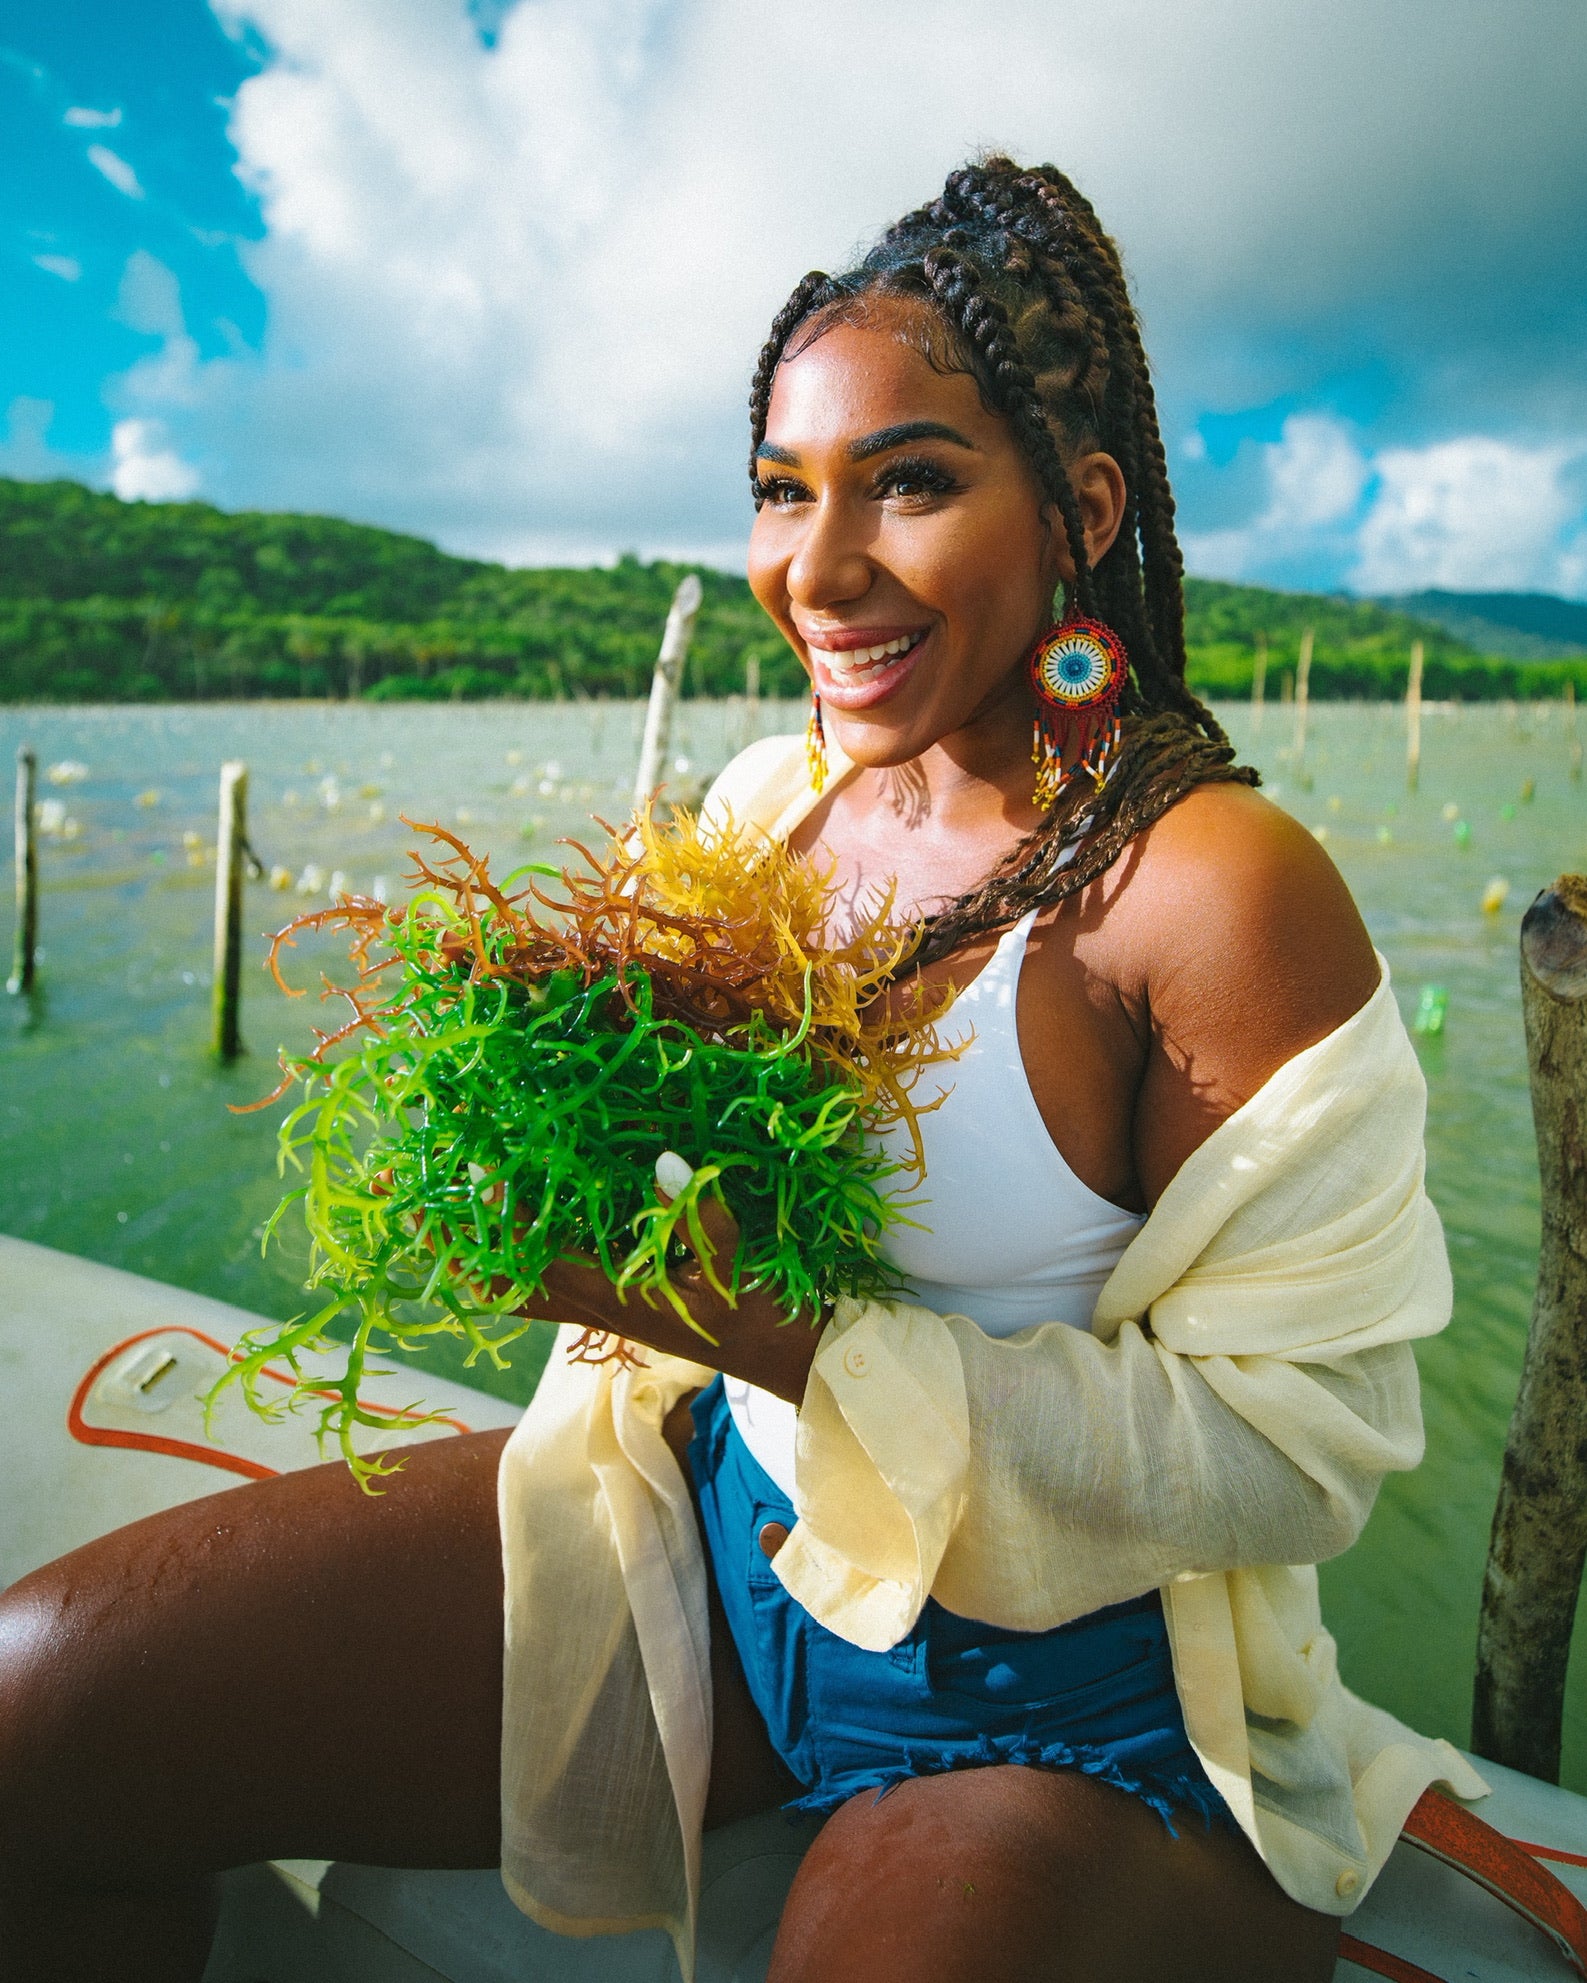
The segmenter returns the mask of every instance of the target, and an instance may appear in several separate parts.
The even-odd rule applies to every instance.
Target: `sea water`
[[[22,742],[37,750],[48,833],[41,842],[41,986],[32,998],[0,999],[0,1229],[285,1318],[303,1309],[303,1245],[292,1230],[262,1258],[258,1238],[279,1194],[273,1139],[280,1110],[230,1115],[274,1086],[277,1047],[302,1048],[346,1010],[315,995],[342,955],[334,942],[310,939],[289,955],[288,974],[308,995],[288,1002],[261,972],[265,933],[341,888],[401,895],[416,820],[442,823],[506,871],[627,812],[643,712],[637,704],[480,703],[466,706],[295,704],[0,710],[0,769]],[[1572,778],[1572,714],[1559,705],[1432,707],[1425,713],[1419,791],[1407,790],[1403,712],[1389,705],[1313,706],[1299,755],[1293,706],[1222,711],[1243,756],[1262,768],[1269,793],[1317,833],[1343,872],[1390,967],[1405,1018],[1442,1027],[1416,1036],[1429,1088],[1429,1188],[1446,1225],[1457,1293],[1452,1328],[1417,1350],[1424,1386],[1429,1454],[1417,1472],[1388,1480],[1362,1541],[1321,1575],[1346,1682],[1427,1731],[1466,1739],[1480,1581],[1502,1447],[1523,1348],[1537,1255],[1538,1192],[1517,984],[1517,927],[1527,902],[1559,872],[1587,870],[1587,787]],[[248,885],[243,1059],[223,1070],[207,1057],[218,767],[234,756],[250,765],[250,838],[268,877]],[[801,710],[684,703],[674,729],[667,778],[685,790],[752,734],[797,727]],[[1576,1661],[1567,1709],[1564,1780],[1587,1792],[1587,1659]],[[443,1348],[432,1366],[509,1396],[527,1396],[545,1349],[543,1336],[506,1373],[461,1372]]]

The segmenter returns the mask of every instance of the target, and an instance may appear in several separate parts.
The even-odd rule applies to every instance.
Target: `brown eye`
[[[877,478],[876,493],[883,498],[893,497],[908,501],[928,500],[952,493],[959,486],[953,477],[936,462],[926,459],[905,459],[892,461]]]
[[[768,477],[759,479],[755,486],[755,499],[757,506],[785,507],[809,499],[809,492],[803,485],[787,477]]]

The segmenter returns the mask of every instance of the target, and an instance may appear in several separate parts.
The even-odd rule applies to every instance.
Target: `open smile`
[[[852,636],[834,635],[830,646],[806,639],[818,693],[837,708],[853,709],[871,706],[893,693],[911,673],[930,629],[915,629],[861,645],[851,644]]]

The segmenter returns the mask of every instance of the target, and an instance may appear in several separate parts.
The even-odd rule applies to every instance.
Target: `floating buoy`
[[[307,863],[295,883],[297,894],[305,896],[315,896],[324,888],[326,876],[323,869],[315,863]]]
[[[1310,829],[1314,838],[1320,843],[1326,844],[1330,832],[1325,824],[1317,824]]]
[[[1469,845],[1471,834],[1470,824],[1462,818],[1455,822],[1453,830],[1453,836],[1456,846],[1463,849]]]
[[[1327,808],[1330,813],[1336,815],[1343,811],[1343,798],[1339,795],[1331,795],[1327,801]]]
[[[1500,807],[1499,818],[1506,822],[1513,821],[1516,816],[1516,807],[1513,803],[1507,802]]]
[[[350,878],[345,871],[338,869],[332,872],[328,885],[328,893],[333,901],[352,894]]]
[[[1495,915],[1502,909],[1510,891],[1510,885],[1506,877],[1495,876],[1490,879],[1485,888],[1481,900],[1481,907],[1484,914]]]
[[[157,788],[150,788],[136,795],[134,802],[139,808],[148,809],[156,807],[161,803],[162,793]]]
[[[1459,819],[1460,813],[1459,807],[1454,801],[1449,801],[1443,806],[1441,816],[1445,822],[1452,823]]]
[[[1535,782],[1530,776],[1523,780],[1520,790],[1520,798],[1523,803],[1529,803],[1535,798]]]
[[[70,759],[60,761],[48,767],[45,776],[52,785],[62,786],[84,782],[89,777],[89,768],[83,763]]]
[[[278,892],[284,892],[292,888],[294,878],[291,869],[276,863],[271,869],[268,878],[268,885],[271,890]]]
[[[1421,986],[1417,1009],[1412,1022],[1412,1033],[1424,1036],[1437,1037],[1443,1033],[1448,1001],[1447,987],[1430,983]]]
[[[1385,846],[1392,844],[1393,836],[1390,828],[1386,825],[1379,825],[1376,831],[1376,840],[1378,845]]]

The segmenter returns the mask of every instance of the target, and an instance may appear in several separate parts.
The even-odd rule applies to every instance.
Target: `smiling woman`
[[[1327,1978],[1339,1932],[1428,1784],[1481,1792],[1465,1762],[1345,1694],[1318,1611],[1315,1564],[1354,1541],[1384,1475],[1421,1455],[1413,1339],[1448,1320],[1449,1272],[1422,1182],[1422,1084],[1384,975],[1339,876],[1311,836],[1263,800],[1185,681],[1180,564],[1146,364],[1114,247],[1064,175],[995,158],[963,170],[846,277],[806,276],[775,323],[752,388],[753,587],[812,680],[811,734],[755,744],[717,781],[706,817],[766,833],[833,876],[832,939],[889,895],[923,930],[895,989],[954,988],[938,1106],[920,1111],[925,1175],[885,1244],[897,1298],[840,1297],[804,1329],[759,1285],[728,1300],[709,1271],[675,1271],[693,1321],[628,1301],[592,1261],[556,1260],[528,1312],[632,1346],[604,1364],[557,1355],[516,1433],[417,1449],[383,1499],[363,1501],[336,1468],[256,1485],[105,1538],[0,1599],[0,1942],[9,1978],[198,1976],[213,1869],[268,1854],[431,1865],[497,1863],[516,1902],[547,1927],[582,1934],[666,1925],[690,1974],[703,1828],[791,1800],[827,1819],[782,1912],[773,1983]],[[347,1767],[256,1741],[264,1697],[338,1732]],[[403,1678],[404,1744],[384,1743],[370,1662]],[[736,1237],[720,1226],[693,1242],[705,1264]],[[175,1695],[198,1705],[174,1737],[163,1707]]]

